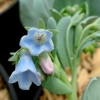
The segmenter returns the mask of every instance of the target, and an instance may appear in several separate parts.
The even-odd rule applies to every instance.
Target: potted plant
[[[92,55],[98,46],[98,42],[100,38],[99,24],[100,20],[99,16],[99,12],[98,8],[96,8],[100,1],[96,2],[94,0],[90,1],[77,1],[79,0],[73,1],[66,1],[55,0],[47,1],[43,0],[42,2],[39,0],[30,1],[24,0],[20,0],[20,16],[21,22],[23,26],[26,30],[27,34],[21,37],[20,36],[19,42],[17,41],[20,45],[19,49],[15,52],[10,54],[12,55],[9,61],[12,61],[15,66],[15,70],[14,70],[9,78],[9,83],[16,83],[18,80],[19,86],[22,90],[27,90],[32,89],[34,88],[30,88],[32,83],[32,82],[38,86],[42,85],[43,87],[47,89],[51,92],[57,94],[65,94],[67,99],[70,100],[77,100],[76,88],[77,72],[80,61],[80,56],[81,52],[90,52]],[[96,92],[94,97],[92,97],[94,86],[96,90],[99,94],[99,87],[100,86],[96,87],[99,83],[100,78],[99,77],[95,77],[90,80],[90,81],[84,93],[81,100],[86,100],[87,98],[96,99],[100,98]],[[66,66],[70,67],[71,71],[72,79],[71,83],[69,80],[65,72],[65,68]],[[40,11],[38,7],[42,8],[40,9]],[[34,4],[34,6],[31,5]],[[30,8],[29,6],[30,3]],[[48,7],[46,8],[43,7]]]

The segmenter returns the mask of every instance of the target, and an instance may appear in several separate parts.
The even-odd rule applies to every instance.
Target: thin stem
[[[71,70],[72,74],[72,83],[71,81],[72,89],[72,93],[68,95],[66,95],[68,99],[69,100],[77,100],[77,92],[76,88],[77,76],[77,71],[79,63],[79,60],[77,64],[77,62],[75,62],[75,65],[73,69]]]
[[[71,85],[66,74],[65,69],[61,69],[63,68],[60,69],[61,73],[60,77],[63,82],[71,88]],[[60,65],[59,60],[56,54],[55,59],[55,63],[60,67],[61,67],[61,63]]]
[[[70,23],[67,30],[66,35],[66,46],[68,57],[70,67],[72,68],[71,56],[70,52],[70,48],[69,44],[70,46],[69,39],[69,33],[71,26],[71,21]]]

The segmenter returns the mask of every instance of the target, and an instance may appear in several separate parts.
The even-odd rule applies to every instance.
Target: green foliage
[[[10,53],[12,56],[7,60],[14,63],[11,64],[16,64],[18,62],[20,54],[20,52],[22,49],[21,47],[20,49],[13,53]]]
[[[27,31],[32,27],[24,27]]]
[[[89,15],[96,15],[100,16],[99,6],[100,2],[100,0],[95,0],[97,1],[93,0],[28,0],[30,1],[26,0],[19,0],[19,4],[20,4],[19,8],[20,14],[20,19],[22,23],[22,24],[25,28],[26,26],[33,27],[33,26],[36,27],[39,25],[37,23],[40,18],[42,18],[44,21],[46,23],[49,17],[53,16],[56,21],[58,22],[61,17],[61,15],[59,13],[63,8],[68,6],[68,5],[72,6],[76,4],[78,4],[80,6],[85,2],[87,2],[89,6],[88,8],[89,10]]]
[[[20,19],[22,23],[22,24],[25,28],[26,26],[31,27],[38,27],[38,23],[37,23],[40,18],[44,20],[45,24],[46,23],[48,19],[51,15],[50,10],[52,8],[54,0],[19,0],[19,4],[20,4],[19,8],[20,14]]]
[[[77,26],[76,24],[75,31],[74,44],[75,49],[76,48],[78,44],[79,39],[81,35],[81,33],[83,29],[81,24],[79,23]]]
[[[57,29],[60,31],[58,35],[57,36],[57,52],[61,62],[63,65],[64,66],[70,65],[69,64],[67,55],[66,42],[66,33],[68,26],[70,22],[70,17],[63,17],[59,22],[57,26]]]
[[[47,28],[50,29],[56,29],[56,22],[54,18],[52,17],[50,17],[47,22]]]
[[[50,92],[58,94],[68,94],[72,92],[71,88],[69,87],[59,79],[54,77],[55,76],[53,76],[49,77],[50,78],[46,81],[47,80],[42,81],[42,86],[50,91]]]
[[[46,27],[44,21],[40,18],[38,22],[38,27],[41,29],[46,29]]]
[[[93,77],[88,84],[84,92],[81,100],[100,100],[100,77]]]
[[[49,10],[51,11],[53,18],[57,21],[55,22],[59,22],[59,21],[62,17],[60,13],[56,10],[54,9]]]
[[[71,6],[75,5],[76,4],[81,5],[85,2],[87,2],[89,7],[88,6],[89,11],[89,15],[95,15],[100,16],[99,6],[100,4],[100,0],[55,0],[54,3],[53,8],[59,11],[60,11],[65,7],[70,5]]]
[[[57,35],[59,32],[56,28],[56,22],[54,18],[52,17],[50,17],[47,22],[47,29],[51,32],[53,33],[53,38],[52,39],[54,44],[54,48],[56,48],[51,52],[54,57],[56,53],[57,41]]]
[[[75,4],[77,5],[72,6],[72,7],[69,5],[61,10],[61,15],[64,16],[73,16],[79,9],[79,5]]]

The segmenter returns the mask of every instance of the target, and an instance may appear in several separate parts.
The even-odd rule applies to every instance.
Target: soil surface
[[[7,88],[7,87],[3,78],[0,73],[0,100],[11,100],[8,89]]]
[[[0,13],[1,13],[11,6],[16,0],[0,0]]]

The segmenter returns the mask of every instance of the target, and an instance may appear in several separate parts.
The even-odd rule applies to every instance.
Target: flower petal
[[[38,87],[41,83],[41,82],[39,78],[39,76],[41,76],[39,72],[38,73],[33,62],[31,58],[31,56],[29,52],[27,50],[23,49],[21,52],[20,57],[20,59],[17,64],[15,70],[11,75],[9,78],[9,83],[14,83],[18,81],[19,87],[23,90],[29,90],[30,86],[31,86],[32,82],[36,84]]]
[[[53,50],[54,49],[54,45],[51,39],[47,42],[43,44],[45,45],[42,45],[45,47],[43,47],[45,51],[49,52]]]
[[[9,78],[9,83],[14,83],[18,81],[18,75],[15,74],[15,70],[14,72],[12,72],[11,76]]]
[[[47,30],[41,29],[31,28],[30,30],[29,28],[28,35],[23,36],[20,41],[20,46],[24,48],[26,48],[30,51],[31,55],[37,56],[44,51],[50,52],[51,51],[55,48],[54,47],[53,43],[51,39],[53,35],[52,34],[52,33]],[[41,39],[41,41],[42,42],[38,43],[40,40],[38,39]],[[44,37],[42,37],[43,35],[40,34],[45,34]]]
[[[31,86],[32,82],[29,76],[28,77],[29,74],[27,70],[26,72],[19,74],[18,81],[19,87],[23,90],[29,90],[30,86]]]
[[[38,56],[42,51],[43,53],[44,49],[43,47],[40,46],[42,45],[36,44],[35,45],[30,47],[30,53],[35,56]]]
[[[18,62],[17,66],[16,64],[15,74],[21,73],[25,71],[30,70],[34,73],[37,73],[35,66],[31,58],[31,57],[24,55],[26,56],[22,56]]]
[[[30,50],[30,47],[34,45],[34,41],[32,40],[32,36],[31,38],[25,35],[25,36],[22,37],[19,44],[21,47],[26,48],[29,50]]]
[[[52,39],[53,34],[47,30],[43,31],[45,32],[47,37],[46,37],[48,41],[51,37]]]
[[[39,78],[40,74],[41,73],[37,73],[37,75],[31,72],[29,72],[29,74],[30,80],[38,86],[40,86],[41,82]]]
[[[38,32],[38,29],[36,28],[30,28],[28,31],[28,35],[31,39],[34,35],[34,33]]]
[[[33,55],[37,56],[41,53],[45,51],[49,52],[53,50],[54,49],[54,45],[51,39],[49,41],[41,45],[37,44],[35,44],[35,45],[30,47],[30,53]]]

